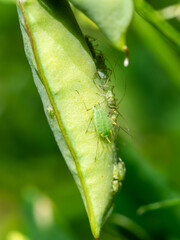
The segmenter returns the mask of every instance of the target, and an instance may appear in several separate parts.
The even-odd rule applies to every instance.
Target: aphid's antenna
[[[104,86],[99,83],[96,83],[95,79],[97,79],[97,78],[94,78],[93,81],[98,90],[102,91]],[[95,73],[95,76],[98,76],[98,73]],[[98,80],[99,80],[99,79]]]
[[[108,142],[108,143],[112,143],[111,142],[107,136],[106,139]]]
[[[126,44],[124,47],[123,45],[123,50],[125,51],[126,55],[124,62],[124,67],[128,67],[129,63],[129,50]]]
[[[88,126],[86,130],[86,134],[87,133],[90,126],[91,122],[93,118],[93,114],[89,122]],[[89,108],[89,110],[90,110],[90,109]],[[87,109],[87,111],[88,111],[88,110]]]
[[[127,122],[124,116],[119,112],[118,111],[119,116],[124,120],[127,126],[126,126],[129,132],[129,126],[128,128]]]
[[[118,128],[122,130],[126,133],[132,138],[133,138],[133,135],[131,134],[131,130],[129,129],[128,124],[124,116],[116,109],[114,110],[117,111],[118,114],[117,117],[120,116],[123,120],[125,123],[125,128],[120,126],[120,125],[116,123],[115,125],[119,127]]]
[[[98,105],[100,105],[105,102],[107,101],[106,97],[103,101],[98,103]],[[100,96],[104,96],[105,98],[106,95],[102,93],[95,93]]]
[[[132,138],[133,138],[132,134],[131,134],[125,129],[118,124],[116,123],[115,125],[120,129],[130,136]]]
[[[125,78],[124,82],[125,86],[124,84],[124,90],[123,94],[121,98],[117,104],[118,105],[120,105],[124,98],[126,94],[127,86],[127,82]]]
[[[75,90],[79,95],[84,105],[86,110],[88,111],[91,109],[88,110],[88,109],[85,103],[80,94],[78,90]]]
[[[97,158],[98,148],[98,144],[99,146],[100,137],[98,133],[97,145],[96,149],[95,162]]]
[[[80,94],[78,90],[75,90],[79,95],[84,105],[87,112],[91,110],[93,108],[88,109],[85,103]],[[92,117],[90,119],[88,126],[85,132],[86,133],[87,133],[90,126],[91,122],[93,118],[93,114]],[[88,113],[88,117],[90,117],[89,115]]]

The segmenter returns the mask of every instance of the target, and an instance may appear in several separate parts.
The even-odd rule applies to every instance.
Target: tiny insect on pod
[[[108,112],[107,114],[100,105],[100,103],[95,104],[93,107],[88,109],[83,99],[81,98],[87,111],[92,110],[93,110],[93,113],[87,128],[86,133],[88,130],[92,120],[94,119],[95,128],[97,132],[97,133],[102,139],[105,138],[110,144],[110,140],[109,138],[112,133],[113,127],[111,121],[111,120],[108,115]],[[75,91],[79,94],[80,98],[81,96],[78,90]]]
[[[55,115],[54,111],[52,107],[49,107],[46,109],[47,113],[52,120],[55,116]]]
[[[86,132],[88,132],[90,125],[92,121],[93,120],[95,128],[95,132],[96,132],[98,136],[96,152],[95,159],[96,160],[98,152],[98,148],[99,142],[100,140],[102,142],[104,139],[107,145],[107,143],[111,144],[111,142],[115,140],[114,133],[115,131],[113,123],[112,125],[112,120],[109,116],[108,105],[106,111],[99,105],[108,100],[103,101],[103,102],[95,104],[93,107],[88,109],[78,90],[75,91],[79,94],[79,95],[87,111],[93,110],[92,116],[91,117],[89,121],[88,128],[87,126]]]
[[[95,159],[95,161],[97,156],[98,150],[99,140],[104,140],[105,138],[110,145],[112,140],[114,141],[114,125],[113,127],[112,122],[108,115],[102,108],[100,105],[101,104],[96,104],[93,108],[93,115],[95,126],[96,131],[99,136],[97,143],[97,146]]]
[[[97,104],[93,107],[94,111],[94,120],[96,128],[96,129],[98,133],[102,138],[106,138],[108,142],[110,142],[109,137],[112,131],[112,126],[111,121],[107,114],[105,112],[101,107],[100,104]]]
[[[106,60],[102,52],[98,50],[95,49],[95,46],[99,44],[94,45],[93,42],[97,41],[96,40],[96,39],[90,36],[85,36],[86,41],[90,50],[94,61],[96,65],[97,70],[95,78],[98,77],[100,79],[101,83],[102,84],[98,86],[104,89],[109,86],[107,85],[110,80],[110,75],[111,77],[112,70],[108,68],[107,67],[105,63]]]
[[[126,132],[117,122],[117,119],[120,114],[118,111],[118,105],[117,107],[115,96],[113,92],[113,88],[112,86],[110,91],[109,89],[105,94],[99,94],[104,96],[106,101],[107,101],[108,111],[108,117],[111,122],[112,127],[113,125],[112,131],[113,135],[116,135],[117,135],[117,129],[121,129],[125,131]],[[115,139],[117,138],[114,136],[114,140]]]
[[[109,110],[112,120],[116,126],[116,120],[119,114],[118,110],[118,106],[117,106],[115,97],[113,91],[113,87],[112,89],[107,91],[105,97],[107,101]]]
[[[113,170],[113,189],[114,193],[116,193],[121,189],[122,185],[122,181],[124,180],[126,172],[126,168],[124,163],[121,158],[118,158],[118,162],[114,165]]]

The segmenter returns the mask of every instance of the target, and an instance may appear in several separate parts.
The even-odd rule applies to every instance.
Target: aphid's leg
[[[106,139],[108,142],[108,143],[112,143],[111,142],[107,136]]]
[[[98,132],[97,133],[97,129],[96,131],[98,136],[97,143],[96,151],[95,160],[96,161],[98,153],[99,142],[101,142],[102,144],[101,138]],[[106,138],[106,140],[110,143],[111,143],[110,140]]]
[[[109,75],[106,81],[104,86],[105,88],[108,87],[107,85],[110,80],[110,79]]]
[[[116,112],[118,113],[117,118],[119,116],[123,119],[125,123],[125,127],[127,128],[128,132],[130,132],[130,130],[128,126],[128,124],[126,120],[122,114],[118,111]],[[131,136],[133,135],[129,134],[127,134]]]
[[[107,72],[112,70],[108,69],[100,69],[99,71],[103,72],[103,73],[105,77],[103,78],[98,74],[100,78],[103,82],[103,87],[104,89],[110,86],[108,86],[109,81],[111,81],[110,77],[111,75],[112,74]]]
[[[112,69],[108,68],[105,70],[109,73],[107,74],[109,78],[112,74]]]
[[[111,121],[113,126],[111,131],[111,135],[114,142],[117,138],[119,133],[120,127],[113,123],[112,120],[111,118]]]
[[[124,90],[123,94],[121,98],[117,104],[119,106],[123,100],[126,94],[127,87],[127,83],[125,79],[124,84],[125,82]]]
[[[111,116],[112,114],[115,116],[116,120],[120,114],[117,110],[116,106],[110,106],[110,112]]]
[[[92,110],[92,108],[88,109],[84,101],[80,95],[79,91],[77,89],[76,91],[79,95],[84,105],[87,112],[90,110]],[[90,126],[91,122],[93,118],[93,115],[92,115],[89,122],[88,126],[85,132],[86,133],[87,133]],[[89,114],[88,113],[88,115],[89,115]]]
[[[134,137],[126,130],[113,120],[111,119],[112,124],[118,127],[118,128],[122,130],[131,137]]]
[[[125,122],[126,126],[126,127],[128,130],[129,132],[130,130],[128,126],[127,122],[123,115],[118,111],[118,106],[114,105],[112,105],[111,104],[110,109],[115,115],[117,119],[119,115]]]
[[[96,104],[102,105],[101,104],[107,101],[106,99],[101,102],[100,102]],[[100,95],[102,94],[96,93],[99,95]],[[102,96],[104,95],[103,93]]]
[[[106,97],[106,94],[100,93],[95,93],[98,95]]]
[[[97,133],[98,134],[97,145],[96,149],[95,162],[97,158],[98,149],[100,138],[99,134]]]
[[[95,114],[93,114],[90,120],[87,128],[85,132],[86,133],[87,133],[89,128],[94,115]],[[91,109],[87,109],[87,111],[89,110]]]
[[[98,72],[99,71],[101,70],[96,70],[98,71],[94,74],[98,76],[98,78],[102,84],[99,84],[98,87],[99,89],[107,91],[106,88],[110,86],[107,85],[110,80],[110,77],[109,76],[104,78],[102,78]]]
[[[97,83],[96,84],[95,78],[96,80],[96,76],[93,80],[94,83],[98,89],[102,91],[103,89],[104,91],[103,86],[104,85],[101,85]],[[95,76],[99,74],[97,73],[95,73]]]
[[[75,90],[79,95],[84,105],[86,110],[88,111],[88,109],[85,103],[80,94],[78,90]]]

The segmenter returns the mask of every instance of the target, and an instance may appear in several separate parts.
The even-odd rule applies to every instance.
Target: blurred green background
[[[112,80],[117,97],[122,100],[119,105],[119,111],[123,116],[119,120],[125,129],[129,128],[130,136],[122,131],[119,132],[118,151],[127,166],[127,173],[121,193],[116,197],[114,210],[112,216],[104,226],[102,234],[102,240],[133,239],[144,239],[180,240],[180,205],[148,212],[141,216],[137,215],[137,210],[140,206],[159,201],[180,198],[180,49],[167,39],[153,27],[136,14],[129,31],[127,40],[130,51],[130,66],[126,69],[122,66],[124,55],[110,47],[100,32],[91,25],[75,11],[80,22],[83,32],[97,38],[98,46],[103,52],[107,60],[107,64],[113,69]],[[9,4],[5,1],[0,1],[0,153],[0,240],[93,240],[87,217],[80,195],[57,146],[52,133],[48,125],[38,93],[35,87],[29,65],[26,59],[15,5]],[[180,1],[164,0],[159,1],[151,0],[152,7],[159,9]],[[178,18],[169,21],[179,32],[180,26]]]

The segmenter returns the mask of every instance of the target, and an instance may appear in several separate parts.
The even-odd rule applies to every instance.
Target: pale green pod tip
[[[73,15],[68,2],[64,0],[56,1],[57,5],[53,5],[52,0],[18,0],[17,5],[26,54],[32,69],[34,79],[43,103],[45,113],[58,145],[80,191],[87,211],[93,235],[98,240],[103,223],[112,209],[112,204],[114,196],[113,179],[113,166],[117,162],[116,155],[116,150],[114,141],[109,142],[105,139],[100,140],[97,148],[98,137],[99,138],[93,122],[87,132],[86,130],[93,113],[92,111],[87,111],[86,107],[92,109],[97,104],[102,103],[101,106],[106,113],[108,110],[108,102],[103,100],[105,93],[94,82],[94,77],[96,74],[96,67],[89,50]]]

